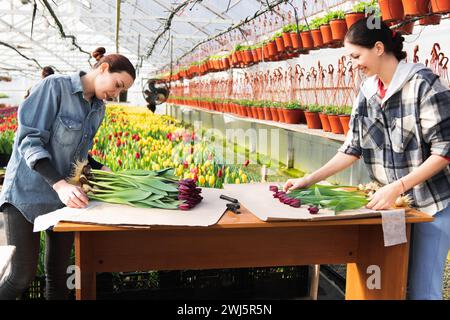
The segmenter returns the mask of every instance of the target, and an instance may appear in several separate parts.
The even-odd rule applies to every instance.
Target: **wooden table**
[[[406,223],[408,243],[384,248],[381,218],[370,218],[330,221],[304,222],[297,221],[275,222],[262,222],[243,207],[240,214],[226,212],[216,225],[208,227],[155,226],[148,229],[136,229],[60,222],[53,230],[60,232],[75,232],[75,243],[76,265],[80,268],[79,285],[76,294],[76,299],[96,299],[96,272],[121,272],[144,270],[174,270],[285,266],[319,264],[347,264],[346,299],[405,299],[406,295],[410,232],[412,223],[429,222],[434,219],[423,213],[411,210],[407,214]],[[369,289],[366,285],[366,280],[373,274],[367,268],[372,265],[379,266],[381,273],[381,289]]]

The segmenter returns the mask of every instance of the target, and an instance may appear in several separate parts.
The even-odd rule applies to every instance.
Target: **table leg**
[[[357,263],[350,263],[347,265],[346,294],[346,299],[356,300],[369,299],[406,299],[406,294],[408,266],[410,233],[411,225],[407,223],[406,228],[407,243],[388,247],[384,247],[384,241],[382,227],[381,225],[376,225],[360,226],[357,259]]]
[[[96,273],[92,267],[93,263],[91,257],[91,253],[88,239],[88,234],[81,232],[75,232],[75,246],[76,266],[78,267],[78,271],[79,275],[76,278],[76,300],[96,300]]]

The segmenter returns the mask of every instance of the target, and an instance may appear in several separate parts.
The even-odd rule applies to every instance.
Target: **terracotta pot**
[[[291,34],[287,32],[283,32],[282,35],[283,40],[285,48],[292,48],[292,41],[290,35]]]
[[[402,2],[402,0],[378,0],[383,20],[389,22],[389,21],[402,20],[404,17],[404,12]]]
[[[252,49],[251,51],[252,55],[252,59],[253,63],[258,63],[259,61],[257,53],[257,50],[256,49]]]
[[[222,59],[223,69],[225,70],[229,69],[230,65],[229,58],[227,57],[223,58]]]
[[[246,50],[244,51],[243,52],[243,60],[246,65],[251,64],[249,63],[253,63],[253,56],[251,50]]]
[[[328,119],[330,123],[331,131],[336,134],[342,134],[344,133],[343,128],[338,115],[328,115]]]
[[[323,131],[328,132],[332,131],[331,130],[330,123],[328,119],[328,115],[321,112],[320,111],[319,115],[322,126]]]
[[[264,111],[262,107],[257,107],[254,109],[257,109],[257,116],[259,120],[264,120]]]
[[[450,12],[450,1],[448,0],[431,0],[431,5],[433,14],[434,13],[446,13]]]
[[[402,1],[404,12],[405,17],[410,17],[421,16],[425,14],[429,13],[429,6],[430,0],[402,0]]]
[[[328,24],[326,25],[324,25],[320,26],[320,30],[322,35],[323,43],[325,45],[329,44],[333,42],[331,30],[331,26]]]
[[[349,130],[350,115],[339,115],[339,119],[341,123],[342,127],[344,131],[344,135],[348,135],[347,134]]]
[[[419,19],[419,24],[423,26],[432,25],[439,25],[441,21],[441,15],[435,14],[437,15],[432,15],[421,19],[420,21]]]
[[[256,49],[258,60],[258,61],[262,61],[263,59],[263,49],[264,48],[260,47]]]
[[[413,33],[414,27],[414,22],[411,22],[406,24],[401,27],[397,28],[395,28],[395,31],[399,32],[404,35],[410,35]],[[397,24],[392,22],[387,24],[391,26]]]
[[[311,31],[304,31],[306,32],[301,32],[300,34],[303,46],[303,48],[308,49],[313,49],[314,47],[314,45],[311,33],[309,32]]]
[[[350,29],[352,25],[361,20],[365,18],[365,13],[353,12],[349,13],[348,12],[345,16],[345,20],[347,25],[347,28]]]
[[[283,39],[280,35],[280,37],[275,38],[276,47],[279,54],[280,53],[281,53],[285,51],[285,48]]]
[[[317,112],[313,112],[305,111],[307,126],[310,129],[322,129],[321,121],[320,120],[319,113]]]
[[[242,63],[244,61],[243,58],[243,52],[241,51],[236,51],[236,55],[238,64]]]
[[[275,41],[271,41],[267,44],[268,46],[268,53],[269,57],[273,57],[277,55],[278,51],[277,50],[276,43]]]
[[[284,114],[283,112],[283,108],[277,108],[278,115],[279,119],[279,122],[285,122]]]
[[[271,121],[272,119],[272,115],[270,109],[271,108],[265,107],[263,109],[264,115],[264,119],[267,120]]]
[[[290,35],[293,49],[302,49],[303,47],[302,41],[300,35],[296,32],[291,32]]]
[[[279,121],[279,118],[277,108],[271,107],[270,110],[273,122],[274,121]]]
[[[289,124],[300,124],[301,118],[301,111],[303,110],[297,109],[283,109],[284,119],[285,117],[285,122]]]
[[[266,62],[268,60],[270,56],[269,55],[268,44],[267,44],[263,46],[263,57]]]
[[[321,29],[310,30],[313,41],[313,43],[315,48],[319,48],[323,47],[324,43],[322,38],[322,34],[320,30]]]
[[[231,61],[232,65],[236,65],[238,63],[237,59],[236,52],[233,52],[231,55]]]
[[[340,19],[338,20],[334,20],[330,21],[330,24],[332,33],[332,37],[334,41],[343,41],[346,35],[348,28],[347,30],[347,25],[345,20],[344,19]]]

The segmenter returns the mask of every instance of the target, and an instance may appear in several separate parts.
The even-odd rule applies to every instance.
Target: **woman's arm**
[[[284,187],[284,191],[292,190],[302,188],[306,188],[331,176],[351,166],[355,162],[360,159],[356,156],[347,154],[339,152],[323,166],[306,177],[298,179],[290,179],[285,183]]]
[[[391,208],[399,196],[417,185],[426,181],[444,169],[449,163],[447,159],[439,155],[431,155],[424,163],[412,171],[407,175],[398,180],[379,189],[373,196],[366,207],[375,210],[381,210]]]

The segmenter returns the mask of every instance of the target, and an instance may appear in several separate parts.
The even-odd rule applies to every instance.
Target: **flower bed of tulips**
[[[17,130],[17,107],[13,107],[7,108],[0,109],[0,154],[11,155],[15,131]]]
[[[241,165],[223,165],[215,155],[210,143],[198,137],[195,131],[187,129],[175,119],[166,115],[156,115],[141,107],[124,107],[108,105],[104,122],[94,140],[94,145],[91,151],[92,156],[115,171],[134,169],[149,170],[160,170],[166,168],[174,168],[174,174],[181,179],[193,179],[199,186],[221,188],[224,183],[245,183],[258,180],[256,176],[247,172],[245,168],[248,162]]]

